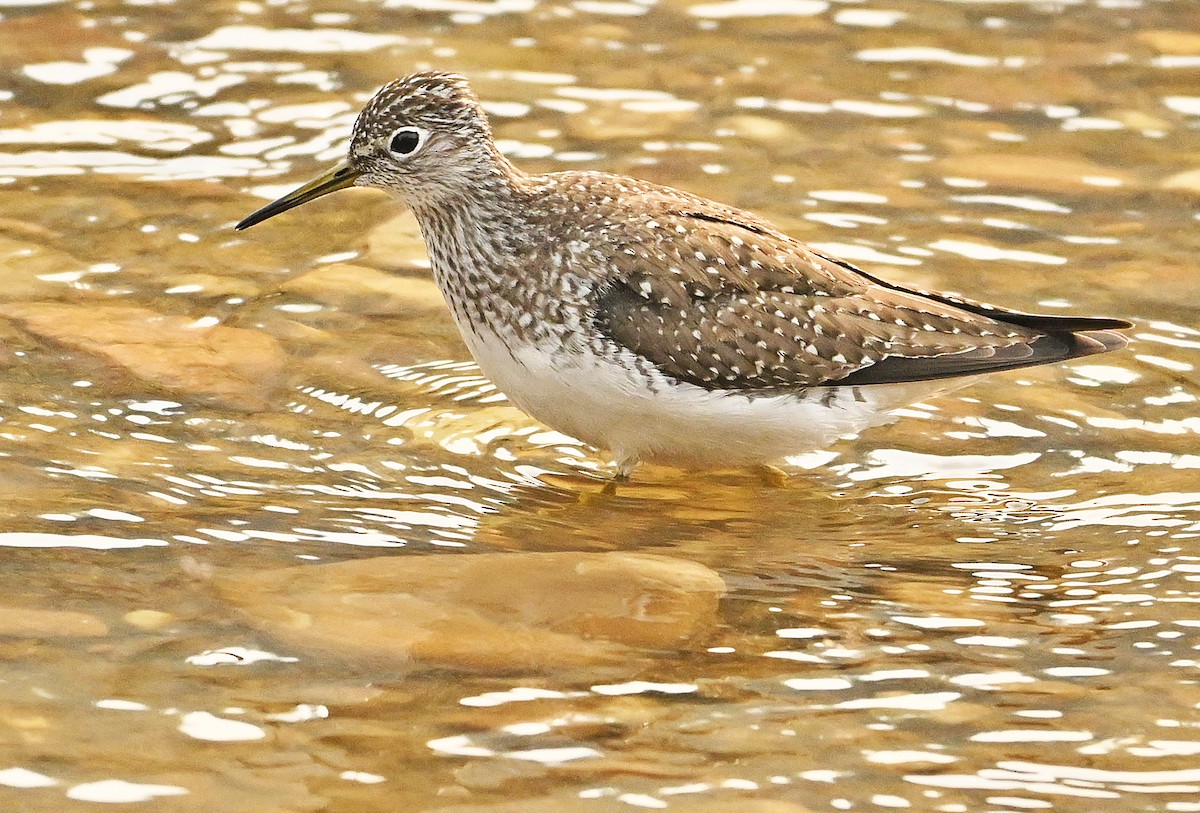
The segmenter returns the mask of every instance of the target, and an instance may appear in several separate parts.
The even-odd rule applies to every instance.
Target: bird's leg
[[[613,476],[605,484],[601,493],[607,496],[614,496],[618,486],[629,483],[632,473],[640,462],[636,456],[619,456],[617,459],[616,471]]]
[[[626,484],[630,482],[632,472],[637,466],[639,462],[636,457],[618,457],[616,463],[616,472],[605,481],[598,495],[594,497],[584,494],[580,497],[581,501],[587,503],[599,497],[608,498],[616,495],[618,486]]]
[[[605,482],[600,493],[607,497],[615,496],[617,491],[618,486],[626,484],[630,482],[630,471],[632,471],[632,465],[627,472],[622,466],[618,466],[617,472]],[[634,466],[637,466],[635,461]]]
[[[616,483],[627,483],[630,481],[632,474],[641,461],[635,456],[626,456],[618,459],[617,464],[617,470],[613,478]]]

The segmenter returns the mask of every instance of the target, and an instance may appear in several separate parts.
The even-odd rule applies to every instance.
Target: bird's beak
[[[309,182],[249,215],[236,225],[234,229],[243,230],[278,214],[333,192],[352,186],[362,173],[350,166],[348,162],[343,162]]]

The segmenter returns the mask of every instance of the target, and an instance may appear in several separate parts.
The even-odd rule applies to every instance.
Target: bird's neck
[[[536,269],[529,268],[531,234],[526,214],[530,188],[529,177],[503,159],[489,172],[481,173],[464,193],[418,203],[412,207],[426,244],[436,281],[464,334],[493,333],[508,338],[529,335],[528,311]]]
[[[512,264],[504,261],[514,253],[514,237],[523,233],[522,220],[525,175],[505,162],[488,171],[483,171],[461,188],[415,202],[412,207],[428,249],[438,282],[444,286],[480,274],[498,272]]]

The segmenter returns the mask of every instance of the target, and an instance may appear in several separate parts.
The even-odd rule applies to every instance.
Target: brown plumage
[[[603,332],[676,378],[712,390],[782,390],[818,386],[933,380],[1058,361],[1124,346],[1125,338],[1111,330],[1130,326],[1121,320],[1044,316],[1011,312],[945,295],[913,291],[873,278],[855,267],[823,255],[780,232],[757,217],[673,190],[648,185],[617,200],[640,214],[611,229],[615,271],[597,299],[597,325]],[[606,191],[607,179],[597,178],[590,189],[594,196]],[[645,261],[647,252],[660,260],[651,266]],[[1091,337],[1074,334],[1097,330]]]
[[[386,188],[413,208],[428,245],[435,276],[479,365],[515,403],[552,426],[615,452],[625,473],[641,457],[701,466],[724,462],[760,462],[822,444],[840,434],[880,420],[881,413],[947,384],[916,384],[1065,360],[1123,347],[1127,322],[1115,319],[1047,316],[1008,311],[949,295],[905,289],[814,251],[757,216],[688,193],[630,178],[591,172],[524,174],[496,150],[485,114],[464,79],[451,74],[427,73],[405,77],[383,88],[357,118],[348,162],[242,221],[240,229],[347,185]]]

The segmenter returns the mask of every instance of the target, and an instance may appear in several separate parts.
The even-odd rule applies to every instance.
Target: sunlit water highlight
[[[0,809],[60,812],[104,803],[169,811],[389,811],[858,810],[1199,810],[1200,536],[1197,279],[1200,16],[1189,2],[1007,3],[651,2],[196,3],[0,3],[3,120],[0,124],[0,557]],[[471,364],[432,285],[415,225],[380,194],[352,192],[235,235],[232,222],[340,157],[356,110],[379,84],[424,65],[467,72],[487,102],[501,147],[532,170],[593,169],[630,173],[759,211],[799,237],[891,279],[1029,309],[1112,314],[1138,322],[1130,350],[1066,367],[1013,372],[904,410],[900,423],[791,461],[793,483],[772,489],[750,472],[689,474],[651,468],[612,497],[600,493],[608,462],[513,410]]]

